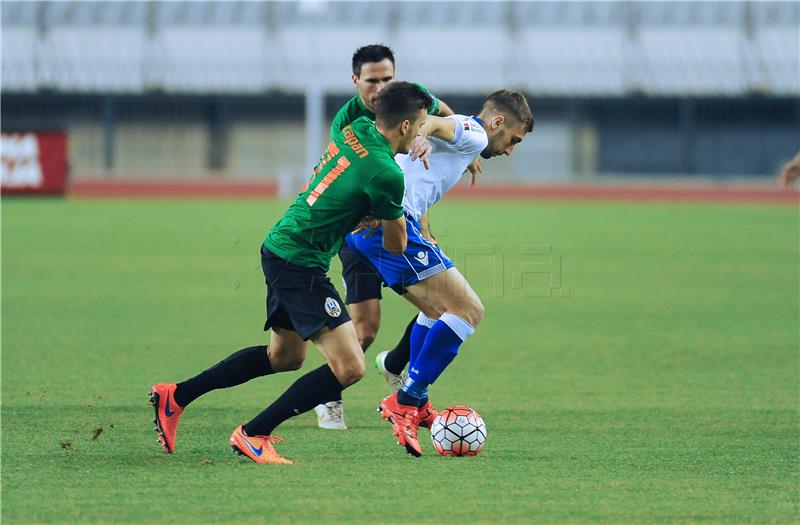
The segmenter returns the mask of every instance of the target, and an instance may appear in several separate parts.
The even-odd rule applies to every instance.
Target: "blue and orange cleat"
[[[438,413],[430,402],[431,401],[427,401],[426,404],[419,408],[418,407],[418,411],[417,422],[419,427],[427,428],[431,428],[432,424],[436,417],[437,417]]]
[[[175,402],[174,395],[176,384],[172,383],[160,383],[153,385],[149,393],[149,398],[150,402],[155,409],[154,428],[158,435],[158,441],[166,453],[173,453],[175,448],[175,439],[180,417],[184,410]]]
[[[293,464],[293,462],[279,455],[273,446],[274,442],[283,442],[283,439],[273,435],[263,436],[246,436],[240,424],[233,432],[230,438],[230,445],[234,453],[245,456],[258,464]]]
[[[417,407],[399,404],[396,393],[382,400],[378,408],[378,410],[383,418],[387,420],[392,425],[393,433],[397,440],[398,444],[404,446],[406,451],[413,456],[418,457],[422,456],[422,450],[418,438],[418,411]]]

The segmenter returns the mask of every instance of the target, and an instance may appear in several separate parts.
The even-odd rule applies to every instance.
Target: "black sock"
[[[325,403],[335,401],[342,401],[342,391],[340,390],[335,396],[335,397],[322,402],[320,403]]]
[[[278,399],[252,420],[243,426],[244,431],[250,436],[261,435],[270,435],[275,428],[287,419],[310,410],[319,404],[335,397],[343,388],[329,366],[325,364],[301,377],[284,392]]]
[[[405,332],[395,348],[387,354],[384,363],[386,370],[394,374],[400,375],[408,363],[410,356],[410,338],[411,332],[417,319],[417,314],[407,326]]]
[[[216,389],[232,387],[246,382],[254,378],[274,373],[269,360],[267,346],[254,346],[237,351],[215,365],[192,378],[178,384],[174,395],[176,403],[184,408],[190,403],[206,393]]]
[[[420,399],[414,397],[408,394],[404,390],[399,390],[397,394],[398,403],[402,405],[418,407],[423,406],[420,403]]]

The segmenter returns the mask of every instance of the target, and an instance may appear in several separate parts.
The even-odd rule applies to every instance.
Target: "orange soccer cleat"
[[[393,432],[399,444],[404,446],[407,452],[416,457],[421,457],[422,451],[417,435],[419,423],[418,422],[418,411],[417,407],[410,406],[399,404],[396,393],[382,400],[378,408],[383,418],[390,422],[392,426]]]
[[[432,404],[428,400],[426,404],[419,408],[418,409],[418,415],[417,419],[419,427],[430,428],[438,414]]]
[[[175,402],[174,395],[176,384],[172,383],[160,383],[153,385],[149,394],[149,400],[155,410],[154,429],[157,433],[159,442],[166,453],[173,453],[175,448],[175,439],[180,417],[184,410]]]
[[[276,436],[246,436],[240,424],[233,432],[230,438],[230,444],[233,451],[234,452],[247,457],[253,461],[260,464],[293,464],[293,462],[279,455],[272,445],[276,442],[283,442],[283,439]]]

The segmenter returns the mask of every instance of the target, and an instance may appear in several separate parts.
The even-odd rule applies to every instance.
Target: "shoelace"
[[[415,439],[417,439],[417,427],[415,423],[415,417],[410,414],[412,413],[406,413],[403,417],[404,426],[403,431]]]
[[[407,380],[407,376],[405,372],[401,372],[401,374],[399,375],[394,376],[394,377],[392,381],[392,385],[398,389],[398,390],[402,388],[405,384]]]
[[[325,405],[328,410],[329,416],[332,419],[339,420],[343,420],[343,406],[339,403],[334,402]]]
[[[273,443],[283,442],[285,441],[281,438],[276,436],[270,435],[262,436],[264,435],[252,436],[247,436],[243,434],[241,435],[246,439],[250,438],[251,439],[255,438],[267,440],[268,442]]]

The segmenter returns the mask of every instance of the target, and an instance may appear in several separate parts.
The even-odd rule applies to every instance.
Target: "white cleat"
[[[315,410],[318,421],[318,426],[323,429],[334,430],[346,430],[347,428],[344,420],[343,407],[343,402],[341,401],[332,401],[324,404],[316,405]]]
[[[399,375],[388,371],[385,367],[385,359],[389,352],[387,351],[383,351],[376,356],[375,363],[375,367],[385,378],[389,386],[390,394],[394,394],[398,392],[398,390],[404,386],[408,378],[406,372],[402,371]]]

